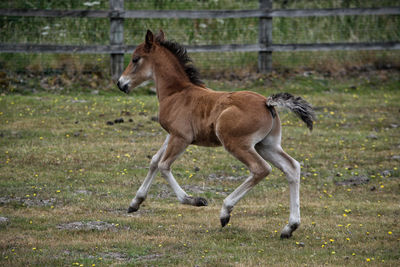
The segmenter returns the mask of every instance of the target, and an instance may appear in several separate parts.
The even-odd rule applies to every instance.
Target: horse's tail
[[[315,114],[313,109],[311,105],[301,97],[296,97],[288,93],[280,93],[272,95],[268,98],[266,102],[267,106],[270,110],[273,116],[275,111],[273,107],[278,106],[284,107],[289,109],[305,122],[310,131],[313,129],[313,123],[315,120]]]

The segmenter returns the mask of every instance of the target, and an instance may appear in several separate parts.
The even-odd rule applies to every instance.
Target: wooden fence
[[[104,18],[110,18],[110,45],[59,45],[37,44],[18,44],[0,43],[0,52],[7,53],[80,53],[111,54],[111,74],[113,79],[117,79],[123,70],[123,54],[131,51],[136,47],[123,44],[123,27],[124,19],[135,18],[161,18],[165,19],[178,18],[199,19],[204,18],[208,19],[225,18],[259,18],[259,36],[257,44],[239,44],[186,46],[189,52],[259,52],[258,67],[259,71],[265,73],[270,71],[272,67],[272,52],[303,51],[361,50],[400,50],[400,42],[375,42],[345,43],[291,44],[272,44],[272,23],[274,17],[294,17],[327,16],[368,15],[400,15],[400,6],[376,8],[346,8],[324,9],[292,9],[272,10],[272,0],[259,0],[259,10],[203,10],[199,11],[177,10],[124,10],[124,0],[110,0],[110,10],[43,10],[21,9],[0,9],[0,16],[20,16],[53,17]]]

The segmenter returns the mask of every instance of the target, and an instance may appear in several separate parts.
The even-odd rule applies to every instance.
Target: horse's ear
[[[164,32],[160,29],[158,34],[156,36],[156,38],[155,36],[157,42],[159,42],[159,43],[164,41],[165,40],[165,36]]]
[[[145,41],[145,45],[146,49],[150,50],[152,46],[154,41],[154,37],[152,32],[149,30],[148,29],[146,34]]]

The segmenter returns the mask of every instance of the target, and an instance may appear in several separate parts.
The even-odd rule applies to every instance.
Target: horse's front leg
[[[182,154],[189,144],[182,138],[175,136],[171,136],[171,137],[168,143],[166,151],[158,165],[158,169],[159,169],[163,177],[166,179],[176,195],[178,199],[182,204],[186,204],[196,206],[208,206],[206,199],[199,197],[191,197],[183,190],[175,179],[171,172],[170,168],[173,162]]]
[[[148,173],[144,181],[138,190],[135,196],[132,200],[130,205],[128,209],[128,213],[135,212],[139,209],[141,203],[146,199],[147,195],[148,192],[152,182],[158,171],[158,165],[161,159],[164,154],[167,147],[170,137],[168,134],[162,146],[156,154],[152,157]]]

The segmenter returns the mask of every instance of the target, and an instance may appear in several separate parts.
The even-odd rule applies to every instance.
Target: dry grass
[[[311,135],[298,120],[284,111],[280,112],[284,127],[283,145],[285,150],[302,163],[302,186],[301,190],[302,224],[290,240],[279,240],[279,232],[288,219],[288,187],[284,177],[276,170],[251,192],[235,207],[230,224],[222,230],[219,224],[219,209],[225,196],[236,188],[247,172],[244,166],[221,149],[191,147],[174,165],[174,173],[177,179],[188,192],[208,198],[210,206],[202,208],[179,205],[166,183],[161,178],[157,178],[146,201],[139,212],[129,215],[124,212],[146,173],[150,157],[163,142],[164,133],[158,124],[150,119],[157,111],[156,97],[139,95],[125,96],[118,93],[102,93],[95,95],[80,93],[58,95],[43,93],[23,96],[16,94],[0,95],[0,216],[7,217],[9,222],[0,225],[0,264],[6,266],[56,266],[60,265],[91,266],[121,265],[126,266],[262,266],[379,265],[396,266],[399,260],[399,160],[394,159],[399,155],[399,108],[398,73],[377,74],[353,79],[333,80],[315,76],[274,77],[266,81],[248,81],[243,85],[214,81],[210,83],[213,87],[232,90],[251,89],[267,95],[279,91],[286,91],[303,96],[317,107],[318,121]],[[114,230],[59,230],[57,226],[71,222],[92,222],[97,220],[115,224]],[[357,186],[339,186],[334,183],[344,181],[356,176],[368,177],[370,182]],[[105,123],[123,116],[126,122],[109,126]],[[234,177],[240,180],[219,179],[219,177]],[[121,111],[129,111],[132,115],[121,115]],[[47,204],[41,200],[52,200]]]

